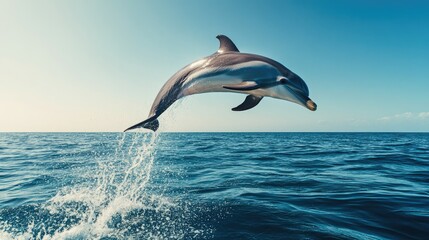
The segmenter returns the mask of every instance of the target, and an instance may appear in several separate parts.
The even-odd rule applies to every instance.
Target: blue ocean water
[[[0,133],[0,239],[427,239],[429,235],[429,134],[425,133],[162,133],[158,135],[146,133]]]

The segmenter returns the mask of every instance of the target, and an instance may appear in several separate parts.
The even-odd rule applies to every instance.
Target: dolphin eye
[[[286,84],[287,83],[287,79],[285,78],[281,78],[280,81],[281,84]]]

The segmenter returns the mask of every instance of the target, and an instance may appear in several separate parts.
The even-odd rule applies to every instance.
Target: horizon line
[[[429,131],[161,131],[157,133],[429,133]],[[51,131],[53,132],[45,131],[0,131],[0,135],[2,133],[126,133],[122,131]],[[126,132],[129,133],[154,133],[150,131],[135,131],[133,132]]]

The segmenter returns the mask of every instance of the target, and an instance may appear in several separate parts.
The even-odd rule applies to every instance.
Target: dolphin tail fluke
[[[155,132],[159,127],[159,121],[155,118],[157,117],[151,117],[147,119],[124,130],[124,132],[134,129],[143,127],[144,128],[149,129]]]

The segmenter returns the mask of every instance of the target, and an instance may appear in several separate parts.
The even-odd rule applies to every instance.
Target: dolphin
[[[265,97],[270,97],[285,100],[296,103],[305,107],[312,111],[316,110],[317,106],[309,97],[309,91],[307,85],[300,77],[278,62],[269,58],[258,55],[246,53],[241,53],[231,39],[224,35],[219,35],[216,37],[220,43],[219,49],[213,54],[202,59],[196,61],[186,66],[174,74],[162,87],[154,101],[147,119],[126,129],[125,131],[142,127],[155,131],[158,129],[159,125],[157,118],[169,107],[177,100],[190,95],[211,92],[230,92],[247,94],[245,101],[236,107],[232,108],[233,111],[242,111],[250,109],[254,107]]]

